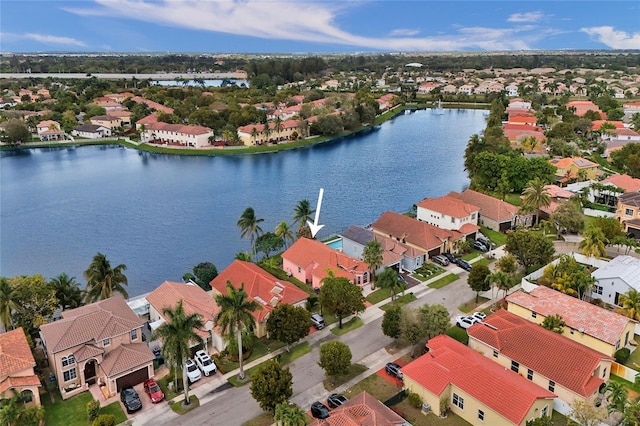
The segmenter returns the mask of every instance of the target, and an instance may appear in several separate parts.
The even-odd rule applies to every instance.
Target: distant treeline
[[[263,74],[269,75],[276,82],[289,82],[326,75],[338,71],[351,71],[381,73],[389,70],[394,71],[409,63],[422,63],[425,69],[433,72],[458,71],[465,69],[516,68],[528,68],[551,67],[556,69],[587,68],[595,69],[602,68],[627,72],[630,68],[640,66],[640,51],[583,51],[537,52],[520,52],[486,53],[414,54],[367,54],[351,55],[281,56],[249,55],[216,57],[212,55],[189,55],[185,54],[101,56],[91,55],[84,56],[38,55],[17,54],[0,58],[0,72],[64,73],[154,73],[159,71],[170,72],[204,72],[246,70],[250,78]]]

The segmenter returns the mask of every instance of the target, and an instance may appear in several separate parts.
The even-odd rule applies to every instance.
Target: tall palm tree
[[[259,132],[255,126],[252,129],[250,134],[252,139],[253,144],[255,145],[260,132]]]
[[[249,237],[252,248],[252,253],[255,258],[256,253],[255,242],[256,237],[260,235],[263,232],[259,224],[263,222],[264,219],[256,217],[254,209],[251,207],[247,207],[242,214],[236,225],[241,229],[241,237],[244,238]]]
[[[198,335],[196,330],[204,328],[204,323],[200,314],[195,313],[186,316],[181,298],[175,308],[167,307],[163,308],[162,313],[167,320],[153,332],[152,339],[154,340],[158,339],[162,341],[162,351],[163,355],[174,369],[174,374],[177,382],[177,372],[178,366],[182,371],[185,400],[183,404],[188,405],[189,401],[186,367],[186,361],[190,356],[190,349],[192,345],[203,344],[202,338]]]
[[[498,271],[490,274],[486,277],[486,281],[493,287],[494,285],[498,290],[504,290],[504,297],[506,297],[508,290],[515,284],[514,279],[511,275],[507,273],[502,271]]]
[[[525,208],[529,208],[536,211],[536,218],[537,216],[537,210],[550,205],[551,201],[550,195],[545,187],[546,183],[540,178],[537,177],[529,182],[523,191],[523,199],[522,203]]]
[[[56,296],[62,309],[72,309],[81,306],[84,298],[84,293],[75,280],[75,277],[69,277],[66,273],[62,273],[51,279],[50,284],[54,287]]]
[[[289,226],[286,221],[282,221],[276,226],[275,231],[275,235],[282,238],[284,242],[286,248],[288,245],[288,241],[293,242],[294,238],[293,232]]]
[[[384,251],[380,243],[376,240],[372,240],[364,247],[363,254],[363,260],[369,267],[370,276],[371,280],[371,289],[375,289],[376,274],[376,270],[382,266],[383,260],[383,253]]]
[[[585,255],[585,256],[602,257],[606,255],[605,242],[606,244],[607,240],[604,234],[600,228],[592,227],[588,227],[583,234],[584,238],[579,244],[579,248],[581,249],[581,253]]]
[[[244,381],[245,375],[243,365],[242,329],[253,330],[255,326],[255,319],[252,313],[257,310],[261,310],[262,306],[255,301],[248,299],[248,296],[244,289],[244,284],[243,282],[238,290],[227,280],[227,295],[219,294],[215,299],[216,303],[220,309],[214,320],[215,324],[220,327],[222,333],[231,336],[235,333],[237,337],[237,341],[239,354],[239,373],[238,378]]]
[[[628,399],[629,395],[627,389],[622,383],[618,382],[611,381],[606,386],[605,390],[609,394],[605,397],[609,403],[607,408],[610,413],[616,411],[623,413],[628,403]]]
[[[83,274],[87,280],[86,295],[86,300],[90,303],[110,298],[116,293],[121,294],[124,298],[128,298],[128,294],[124,287],[129,284],[127,278],[124,274],[127,265],[120,264],[113,268],[111,266],[105,255],[101,253],[97,253],[89,267]]]
[[[294,208],[294,215],[293,217],[294,223],[299,223],[299,229],[307,225],[307,221],[311,219],[311,215],[315,214],[315,209],[311,208],[310,202],[307,198],[302,200],[300,200]]]
[[[630,318],[636,320],[640,320],[640,292],[634,289],[631,289],[625,294],[620,295],[619,300],[623,309],[623,313]]]
[[[5,277],[0,277],[0,323],[5,331],[13,329],[12,320],[11,316],[12,312],[22,310],[18,298],[13,286],[11,284]]]
[[[274,131],[276,134],[277,139],[280,140],[280,134],[284,128],[283,125],[282,119],[280,117],[276,117],[275,121],[274,122]]]
[[[398,292],[403,291],[405,287],[398,277],[397,273],[393,268],[386,267],[380,274],[378,278],[378,283],[380,288],[388,288],[390,292],[391,296],[392,302],[395,303],[395,297]]]

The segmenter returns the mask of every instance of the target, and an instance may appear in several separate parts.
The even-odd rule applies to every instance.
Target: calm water
[[[316,237],[323,239],[343,230],[351,224],[368,225],[386,210],[403,212],[425,197],[442,195],[451,190],[461,190],[468,182],[463,166],[463,152],[469,137],[485,127],[483,112],[478,110],[446,110],[443,116],[425,110],[399,116],[368,135],[296,150],[270,154],[223,157],[188,157],[148,154],[117,146],[22,150],[17,152],[2,152],[0,163],[0,275],[9,276],[40,273],[49,278],[65,271],[84,285],[83,273],[97,252],[103,252],[113,265],[126,263],[130,296],[149,292],[165,280],[179,281],[184,273],[201,261],[211,261],[222,271],[240,250],[250,250],[249,240],[241,239],[236,223],[245,208],[251,206],[264,221],[261,229],[271,232],[282,219],[291,222],[294,204],[307,197],[315,207],[320,187],[325,188],[319,221],[324,227]]]

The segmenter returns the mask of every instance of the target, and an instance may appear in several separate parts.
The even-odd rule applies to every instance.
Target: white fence
[[[598,210],[586,208],[585,209],[584,207],[583,212],[586,216],[597,217],[614,217],[615,213]]]

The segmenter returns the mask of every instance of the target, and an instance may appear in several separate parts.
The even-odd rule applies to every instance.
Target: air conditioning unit
[[[431,410],[431,408],[429,404],[427,403],[423,403],[422,406],[422,412],[427,413],[429,413]]]

